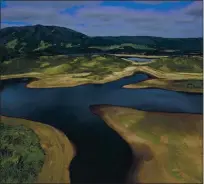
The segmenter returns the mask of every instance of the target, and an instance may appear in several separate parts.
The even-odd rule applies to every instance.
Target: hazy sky
[[[202,22],[203,8],[202,1],[151,1],[107,1],[30,1],[23,1],[6,1],[1,4],[1,28],[11,26],[34,25],[34,24],[53,25],[67,27],[91,36],[110,36],[127,35],[150,36],[173,37],[202,37]]]

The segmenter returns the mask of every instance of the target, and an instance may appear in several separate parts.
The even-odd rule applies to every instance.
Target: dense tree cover
[[[7,59],[8,55],[8,51],[6,47],[4,45],[0,45],[0,62],[1,62]]]
[[[27,128],[23,126],[12,126],[0,123],[0,179],[1,183],[32,183],[36,180],[37,176],[41,169],[44,162],[44,158],[45,156],[39,142],[39,138],[37,136],[32,130]]]
[[[31,54],[37,54],[41,55],[46,54],[53,54],[51,55],[59,54],[82,53],[99,53],[103,52],[108,53],[134,53],[157,54],[166,54],[166,50],[173,50],[175,54],[175,52],[182,54],[184,53],[197,52],[201,53],[203,51],[202,46],[202,38],[166,38],[147,36],[119,36],[115,37],[111,36],[103,37],[91,37],[67,28],[62,27],[52,26],[34,25],[36,26],[10,27],[4,28],[0,30],[0,45],[3,45],[5,48],[10,50],[8,56],[12,55],[12,57],[22,55]],[[5,60],[5,53],[1,51],[0,55],[1,59]],[[104,51],[104,46],[106,48]]]

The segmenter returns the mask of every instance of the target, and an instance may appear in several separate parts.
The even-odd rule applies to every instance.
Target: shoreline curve
[[[37,135],[39,137],[41,146],[43,150],[45,153],[45,158],[43,166],[40,173],[38,174],[37,181],[34,183],[70,183],[69,166],[76,153],[74,145],[73,145],[64,133],[57,129],[49,125],[24,119],[4,116],[0,115],[1,121],[0,123],[2,123],[13,126],[18,125],[22,125],[28,128],[33,130]]]
[[[128,143],[132,150],[135,160],[129,172],[129,176],[127,179],[127,183],[131,184],[142,183],[184,183],[188,182],[193,183],[199,183],[202,179],[202,150],[203,140],[202,123],[203,115],[183,113],[149,112],[137,110],[131,108],[108,105],[94,105],[89,107],[92,112],[102,118],[108,126],[114,130]],[[157,143],[150,137],[145,137],[142,133],[151,135],[151,130],[154,130],[156,135],[161,136]],[[137,129],[132,130],[131,127],[134,123],[139,124]],[[183,153],[183,155],[177,155],[177,151]],[[180,167],[174,165],[177,161]],[[175,160],[170,160],[176,155]],[[173,167],[171,171],[169,165]],[[189,170],[185,168],[194,168]],[[130,119],[126,118],[130,115]],[[161,132],[165,133],[160,135]],[[187,147],[183,146],[187,144]],[[158,119],[159,116],[161,120]]]

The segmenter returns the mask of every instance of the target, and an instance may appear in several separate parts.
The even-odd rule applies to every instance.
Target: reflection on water
[[[130,107],[143,110],[152,111],[179,112],[202,113],[202,94],[196,94],[181,93],[158,89],[128,89],[120,88],[124,85],[137,82],[148,79],[148,76],[144,74],[138,74],[130,77],[126,77],[122,79],[104,84],[95,84],[83,85],[75,87],[65,88],[37,89],[33,89],[25,88],[26,82],[21,82],[11,83],[4,82],[4,88],[1,94],[1,114],[8,116],[19,117],[23,117],[30,120],[42,122],[53,126],[63,131],[77,147],[77,155],[71,163],[70,167],[71,183],[124,183],[132,162],[132,153],[129,147],[126,143],[116,132],[111,129],[97,116],[90,112],[89,106],[96,104],[109,104]]]

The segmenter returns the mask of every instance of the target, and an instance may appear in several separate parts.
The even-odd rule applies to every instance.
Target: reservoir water
[[[130,58],[125,58],[130,60],[132,61],[139,62],[149,62],[153,59],[149,58],[143,58],[134,57]]]
[[[3,81],[3,89],[0,94],[1,96],[1,115],[24,118],[40,122],[51,125],[63,131],[76,146],[77,155],[72,161],[70,167],[70,172],[71,182],[75,184],[84,183],[124,183],[132,163],[132,153],[130,148],[126,142],[114,131],[107,126],[100,118],[92,113],[89,108],[90,105],[105,104],[117,105],[134,108],[140,110],[151,111],[196,113],[201,114],[203,111],[202,98],[202,94],[184,93],[158,89],[129,89],[121,88],[122,86],[148,79],[148,76],[144,74],[138,74],[104,84],[90,84],[73,87],[63,88],[33,89],[24,87],[28,81],[14,80]]]

